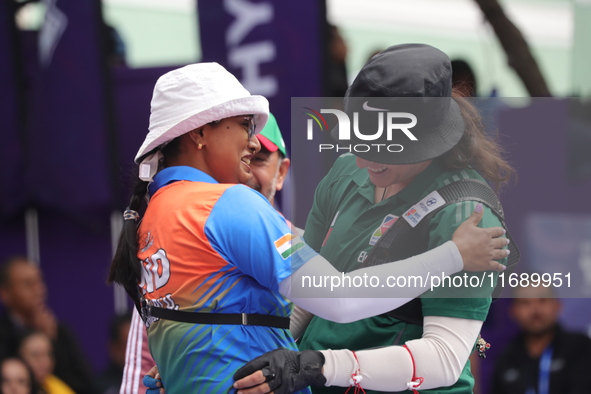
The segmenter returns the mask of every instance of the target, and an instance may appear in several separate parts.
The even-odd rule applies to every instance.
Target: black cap
[[[371,141],[375,144],[384,144],[380,150],[373,149],[365,152],[360,149],[351,151],[356,155],[371,161],[387,164],[411,164],[426,161],[440,156],[455,146],[462,137],[464,130],[464,123],[458,104],[451,98],[452,86],[452,72],[449,56],[437,49],[425,44],[405,44],[392,46],[372,57],[359,73],[347,91],[344,99],[345,111],[353,123],[353,113],[357,112],[359,128],[364,135],[375,133],[378,128],[378,116],[374,111],[382,110],[384,131],[379,139]],[[386,133],[387,125],[387,117],[383,111],[411,114],[416,117],[416,125],[407,129],[408,133],[396,128],[390,133]],[[367,138],[361,138],[355,133],[351,133],[351,144],[369,144]],[[402,117],[391,122],[397,124],[410,124],[413,120]],[[337,139],[337,128],[331,133]],[[386,146],[394,147],[388,150]]]

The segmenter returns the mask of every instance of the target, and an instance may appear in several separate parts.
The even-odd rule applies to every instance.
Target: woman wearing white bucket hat
[[[249,160],[261,146],[253,135],[261,130],[268,118],[268,103],[263,97],[250,95],[230,73],[215,62],[187,66],[164,75],[157,82],[154,90],[149,132],[136,157],[142,181],[136,187],[128,209],[124,213],[125,222],[108,280],[121,283],[142,311],[148,330],[150,350],[158,364],[167,392],[171,394],[189,392],[211,393],[226,392],[232,387],[232,373],[247,361],[277,347],[296,348],[288,329],[290,311],[288,299],[292,293],[292,283],[300,284],[303,276],[342,276],[334,268],[291,232],[285,221],[260,194],[242,185],[250,176]],[[386,264],[355,272],[372,276],[409,275],[425,276],[469,269],[476,270],[503,269],[494,259],[504,256],[501,228],[476,229],[474,217],[458,230],[453,241],[420,256],[408,259],[405,264]],[[295,303],[319,316],[345,322],[379,314],[394,308],[409,299],[422,293],[426,288],[388,290],[390,298],[369,299],[364,289],[335,289],[327,288],[314,289],[313,298],[294,299]],[[324,377],[313,365],[318,365],[317,354],[310,352],[310,359],[301,358],[309,368],[306,382],[321,384]],[[139,213],[147,190],[149,201],[141,220]],[[357,297],[352,301],[344,301],[344,297]]]

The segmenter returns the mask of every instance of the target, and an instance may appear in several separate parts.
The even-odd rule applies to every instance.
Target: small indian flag
[[[293,234],[286,234],[274,242],[276,248],[279,253],[283,259],[286,259],[292,255],[298,250],[306,246],[300,236]]]

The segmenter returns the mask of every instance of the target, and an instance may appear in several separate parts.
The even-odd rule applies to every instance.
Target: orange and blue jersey
[[[149,188],[151,199],[139,229],[138,257],[142,262],[142,277],[140,288],[150,305],[191,312],[263,314],[288,317],[291,313],[289,301],[278,292],[279,283],[316,254],[297,236],[292,234],[285,221],[261,194],[243,185],[219,184],[212,177],[194,168],[181,166],[164,169],[157,174]],[[279,347],[297,349],[289,330],[260,326],[191,324],[157,319],[148,328],[150,350],[159,367],[167,393],[226,393],[231,391],[233,373],[247,362],[264,353]]]

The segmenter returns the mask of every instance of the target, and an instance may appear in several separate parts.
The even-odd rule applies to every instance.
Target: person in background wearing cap
[[[260,150],[253,158],[250,163],[252,176],[246,185],[259,192],[273,205],[276,192],[281,190],[290,167],[290,160],[287,156],[286,147],[276,120],[273,114],[269,113],[269,118],[267,123],[261,132],[257,137],[261,146]]]
[[[125,221],[109,274],[109,281],[121,283],[142,313],[147,326],[150,350],[158,365],[166,390],[171,394],[193,391],[208,393],[227,392],[232,386],[232,373],[249,360],[277,347],[297,349],[289,330],[289,300],[293,288],[300,286],[302,276],[342,276],[333,266],[293,234],[283,218],[262,195],[243,185],[252,178],[250,161],[260,148],[256,135],[268,121],[268,101],[260,96],[253,96],[218,63],[200,63],[173,70],[158,79],[153,93],[149,131],[136,156],[140,177],[124,217]],[[453,240],[433,250],[405,260],[359,270],[356,274],[381,277],[412,274],[426,277],[468,268],[478,270],[503,269],[495,260],[504,255],[503,228],[480,229],[475,226],[479,218],[474,218],[461,226]],[[341,288],[334,292],[328,288],[315,289],[314,297],[291,299],[305,310],[328,319],[348,322],[383,313],[405,302],[397,298],[361,298],[367,292]],[[318,354],[310,352],[310,364],[319,365]],[[427,289],[427,285],[415,290],[415,297]],[[147,197],[149,202],[142,215],[142,205]],[[396,297],[402,293],[388,290]]]
[[[385,108],[379,98],[410,96],[411,100],[393,100],[398,107],[386,107],[392,112],[415,100],[430,106],[413,108],[419,112],[429,109],[427,117],[418,116],[418,123],[430,126],[412,128],[417,140],[411,143],[403,133],[393,134],[391,141],[380,140],[372,142],[399,143],[405,147],[402,152],[377,151],[348,153],[341,156],[317,188],[313,207],[308,217],[305,230],[306,242],[342,272],[354,272],[372,249],[375,229],[380,229],[388,219],[401,218],[412,212],[412,207],[432,192],[450,183],[464,179],[487,180],[499,185],[515,172],[499,155],[500,148],[484,134],[477,111],[466,99],[453,98],[450,60],[444,53],[428,45],[406,44],[391,47],[372,57],[359,73],[345,95],[345,112],[363,113],[360,106]],[[312,351],[323,355],[322,371],[326,381],[324,385],[312,388],[314,393],[342,393],[345,387],[353,385],[367,393],[426,390],[439,393],[471,393],[474,382],[468,361],[491,303],[491,288],[486,284],[482,290],[465,287],[437,289],[428,297],[421,298],[422,326],[385,314],[345,324],[314,316],[298,343],[301,353],[283,349],[277,349],[252,361],[235,374],[235,387],[242,393],[286,393],[312,382],[298,355]],[[433,248],[449,240],[452,233],[474,209],[475,201],[465,201],[442,208],[431,220],[428,229],[428,247]],[[486,206],[480,226],[500,226],[500,219]],[[439,290],[445,291],[448,298],[438,298]]]
[[[273,205],[276,191],[281,190],[290,166],[290,161],[287,155],[285,144],[275,117],[270,112],[267,123],[261,132],[256,136],[261,145],[261,149],[253,157],[250,164],[252,176],[246,185],[259,192]],[[148,375],[155,363],[149,351],[147,333],[139,313],[134,308],[132,321],[127,343],[124,373],[120,391],[121,394],[140,393],[140,385],[144,376]],[[155,384],[157,369],[151,373],[152,380],[148,379],[149,384]],[[291,224],[286,220],[289,226]]]

